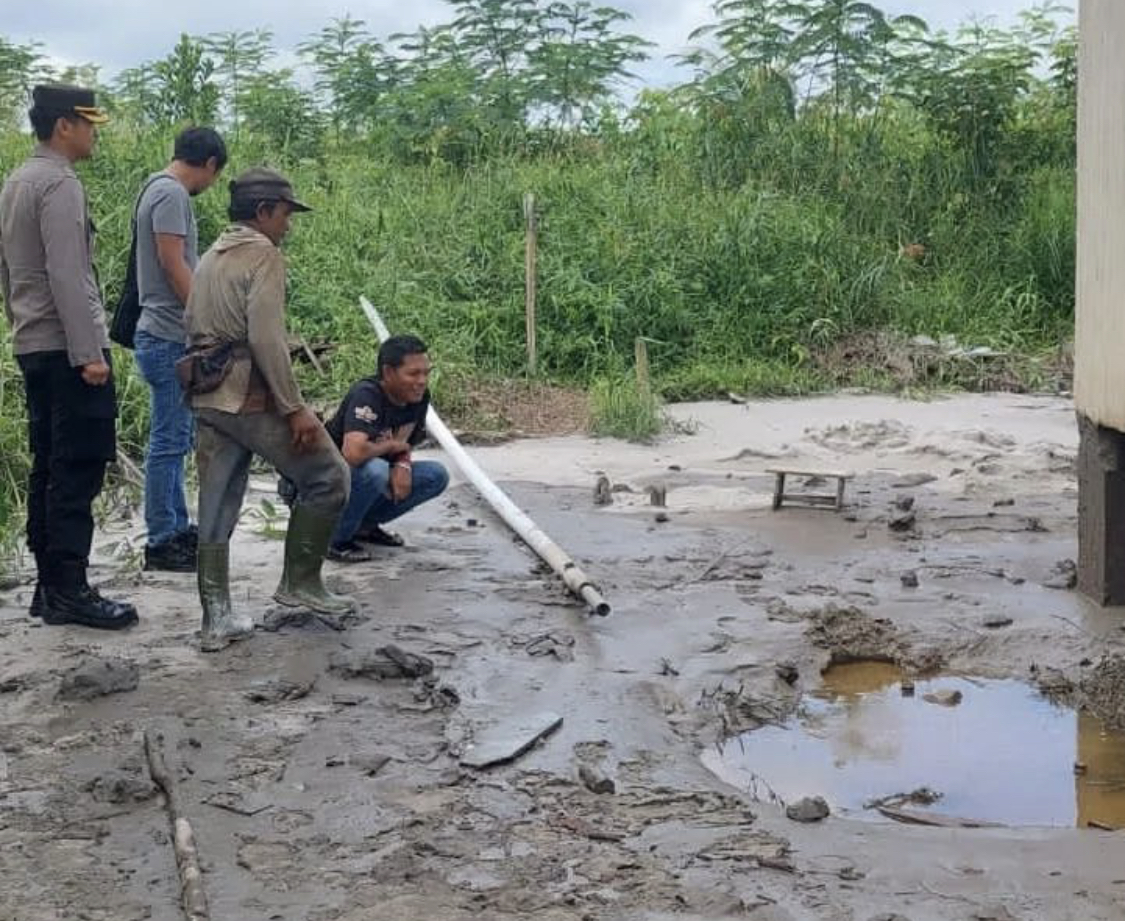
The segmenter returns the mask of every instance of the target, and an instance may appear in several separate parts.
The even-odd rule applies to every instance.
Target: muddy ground
[[[784,717],[832,659],[876,656],[905,666],[1036,681],[1113,716],[1123,696],[1104,655],[1125,652],[1121,613],[1098,611],[1068,589],[1055,564],[1076,558],[1073,408],[1063,399],[996,396],[908,402],[868,397],[676,408],[697,430],[648,448],[571,437],[519,442],[474,452],[523,507],[601,583],[615,610],[606,620],[587,617],[463,485],[401,525],[410,546],[362,566],[330,566],[330,582],[361,599],[362,615],[345,623],[281,619],[268,600],[279,574],[281,547],[259,507],[269,481],[250,499],[234,555],[235,598],[269,628],[218,655],[199,652],[193,577],[131,573],[106,550],[95,574],[142,609],[142,626],[122,636],[41,626],[25,615],[27,585],[6,594],[0,619],[0,914],[2,921],[178,919],[182,917],[167,815],[145,769],[140,732],[159,738],[200,846],[212,918],[233,921],[401,919],[824,919],[1125,919],[1125,843],[1119,833],[1073,829],[939,829],[838,818],[806,826],[708,774],[699,755],[730,733]],[[769,508],[773,463],[853,469],[847,512]],[[459,756],[493,723],[544,711],[563,716],[562,728],[512,764],[481,771],[460,766]],[[364,656],[390,644],[434,662],[429,679],[364,677]],[[100,660],[113,666],[93,679],[120,692],[91,698],[74,674]],[[618,488],[612,506],[594,507],[592,488],[600,471]],[[613,780],[615,793],[593,793],[579,776],[581,764]],[[666,522],[648,502],[651,486],[667,488]],[[914,497],[914,523],[903,520],[903,496]],[[797,669],[795,686],[778,676],[779,663]],[[121,524],[102,537],[120,550]],[[1013,624],[990,630],[984,622],[1002,615]]]

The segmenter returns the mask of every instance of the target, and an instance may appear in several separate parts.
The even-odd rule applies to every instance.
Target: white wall
[[[1078,410],[1098,424],[1125,432],[1125,0],[1080,0],[1080,42],[1077,317],[1075,398]]]

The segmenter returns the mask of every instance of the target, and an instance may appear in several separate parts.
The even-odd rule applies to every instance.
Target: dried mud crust
[[[861,661],[883,661],[898,665],[914,673],[923,674],[935,672],[943,665],[943,653],[929,646],[919,647],[888,619],[874,617],[858,608],[830,606],[809,613],[810,623],[805,632],[805,637],[813,647],[827,651],[829,655],[828,666]]]
[[[1092,714],[1114,728],[1125,729],[1125,656],[1114,655],[1105,657],[1094,669],[1078,683],[1077,690],[1078,703]]]

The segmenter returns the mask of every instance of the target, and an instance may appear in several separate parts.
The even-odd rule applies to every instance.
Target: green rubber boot
[[[247,614],[235,614],[232,608],[229,584],[229,543],[215,544],[199,544],[197,554],[197,581],[202,610],[202,648],[206,651],[214,651],[251,634],[254,629],[253,619]]]
[[[337,519],[317,513],[298,503],[291,512],[286,538],[283,575],[273,599],[280,604],[292,607],[303,607],[319,613],[336,615],[351,613],[356,609],[354,599],[334,594],[325,587],[321,578],[321,569],[331,536]]]

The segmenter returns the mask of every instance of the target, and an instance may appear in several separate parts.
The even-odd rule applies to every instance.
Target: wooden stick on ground
[[[173,832],[173,843],[181,884],[181,901],[187,921],[210,921],[210,915],[203,885],[201,870],[192,827],[181,811],[177,794],[160,750],[147,731],[144,734],[144,748],[152,780],[163,793]]]

